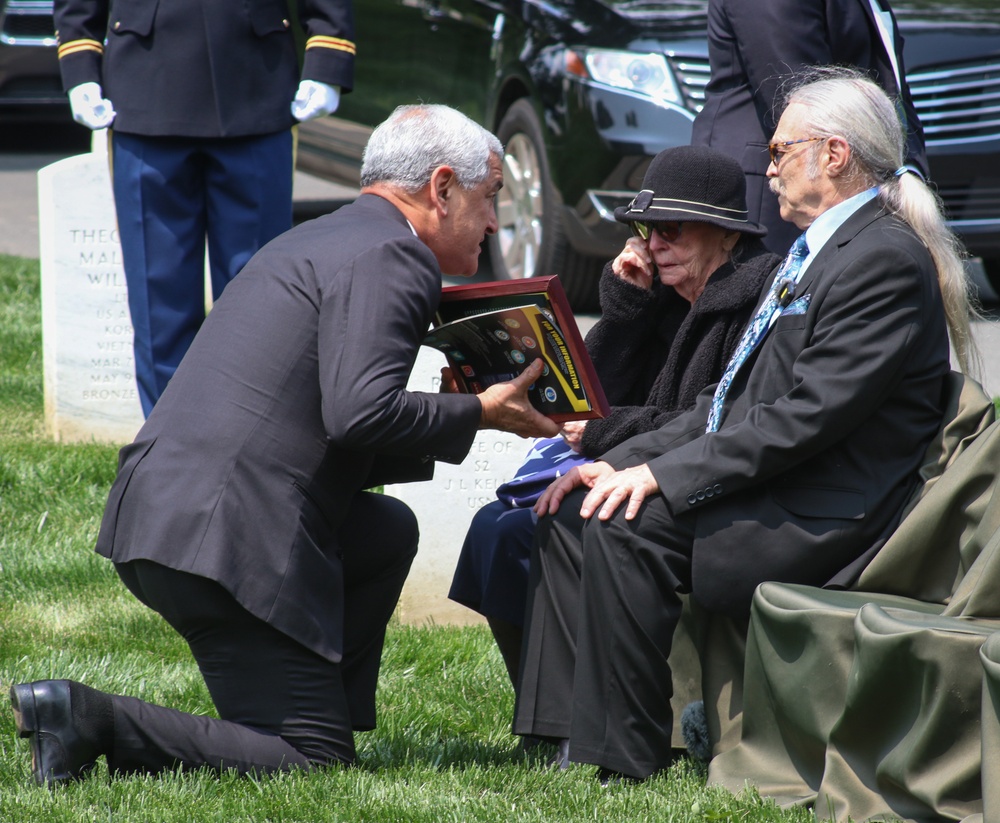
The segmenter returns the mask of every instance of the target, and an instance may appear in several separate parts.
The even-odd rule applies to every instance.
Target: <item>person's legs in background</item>
[[[207,235],[213,300],[217,298],[258,249],[292,226],[293,148],[290,130],[270,135],[212,140],[145,137],[112,132],[113,186],[134,337],[136,376],[144,416],[148,416],[205,318],[205,257]]]
[[[273,134],[204,142],[204,184],[208,250],[213,299],[218,299],[226,285],[238,274],[253,255],[269,241],[292,227],[294,157],[292,132],[286,130]]]
[[[135,371],[143,414],[148,416],[205,318],[204,278],[206,218],[204,204],[202,160],[198,150],[198,141],[146,137],[112,132],[113,189],[134,337]]]

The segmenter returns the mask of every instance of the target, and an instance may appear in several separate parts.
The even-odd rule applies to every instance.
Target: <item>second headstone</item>
[[[48,432],[57,442],[85,441],[130,442],[143,421],[134,374],[131,324],[106,153],[96,152],[67,158],[38,170],[45,418]]]

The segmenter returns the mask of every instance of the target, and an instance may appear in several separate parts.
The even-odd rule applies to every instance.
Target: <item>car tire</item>
[[[497,197],[498,232],[488,242],[492,272],[496,279],[515,279],[558,274],[572,306],[576,311],[591,311],[597,307],[597,285],[603,262],[577,252],[567,243],[561,223],[561,199],[551,180],[542,126],[529,101],[523,97],[510,107],[499,124],[496,134],[505,147],[504,185]]]

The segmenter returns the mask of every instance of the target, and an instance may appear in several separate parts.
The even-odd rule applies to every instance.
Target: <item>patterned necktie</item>
[[[726,395],[738,370],[766,335],[793,293],[801,275],[802,264],[809,253],[804,232],[796,240],[778,271],[771,289],[747,327],[718,384],[714,395],[705,432],[716,432],[721,422],[723,407]]]

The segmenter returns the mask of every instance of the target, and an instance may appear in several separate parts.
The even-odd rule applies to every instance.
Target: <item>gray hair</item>
[[[362,187],[380,183],[396,186],[410,193],[418,191],[429,183],[433,172],[438,166],[447,165],[455,172],[459,185],[465,189],[472,189],[486,180],[490,172],[490,155],[503,156],[503,146],[494,135],[455,109],[442,105],[406,105],[397,107],[389,118],[374,130],[364,150],[361,177]]]
[[[859,71],[840,67],[824,67],[813,70],[787,94],[786,105],[794,103],[808,108],[809,128],[815,136],[842,136],[851,150],[845,178],[864,188],[878,186],[878,195],[885,208],[905,221],[929,250],[935,265],[952,343],[963,372],[979,371],[981,360],[971,336],[970,316],[978,316],[963,262],[967,252],[945,223],[941,201],[918,175],[898,171],[903,168],[905,145],[904,133],[894,103],[879,86]],[[816,154],[812,152],[810,169],[816,173]]]

